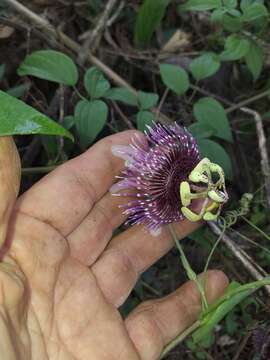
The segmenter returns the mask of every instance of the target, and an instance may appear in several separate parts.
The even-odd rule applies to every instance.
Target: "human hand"
[[[123,167],[123,161],[111,154],[111,145],[128,145],[135,131],[127,131],[103,139],[82,155],[66,163],[44,178],[18,199],[11,215],[8,206],[0,208],[0,219],[8,230],[4,249],[6,250],[0,265],[0,354],[4,360],[20,359],[103,360],[157,360],[164,346],[195,321],[200,311],[200,297],[195,284],[190,281],[165,298],[142,303],[126,319],[122,319],[117,309],[126,299],[141,273],[168,251],[174,245],[169,234],[164,228],[159,236],[154,237],[140,226],[135,226],[112,238],[112,233],[125,219],[118,205],[127,199],[119,197],[112,197],[108,190]],[[209,271],[205,288],[210,303],[222,294],[227,284],[227,278],[220,271]],[[0,186],[0,194],[6,205],[13,202],[18,176],[18,169],[15,165],[14,172],[5,177]],[[181,238],[195,229],[196,224],[183,221],[174,227]],[[0,157],[1,174],[7,173],[3,159],[8,159],[8,147]]]

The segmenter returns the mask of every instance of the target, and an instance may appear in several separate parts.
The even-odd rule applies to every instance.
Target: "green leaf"
[[[157,94],[153,93],[147,93],[142,91],[138,91],[138,100],[139,106],[141,110],[148,110],[155,106],[157,104],[159,97]]]
[[[189,0],[183,5],[179,6],[179,11],[183,10],[188,11],[186,10],[193,11],[203,11],[215,9],[223,7],[222,6],[222,1],[220,0],[204,0],[206,1],[198,0]]]
[[[267,18],[268,16],[268,12],[266,7],[262,4],[257,3],[253,3],[245,7],[243,13],[245,21],[250,22],[256,21],[257,20],[261,18]]]
[[[209,53],[205,53],[192,61],[190,65],[190,70],[194,78],[198,81],[211,76],[217,72],[220,66],[220,63],[215,54]]]
[[[261,47],[256,44],[253,40],[250,44],[250,47],[248,52],[245,57],[245,59],[247,66],[251,72],[253,77],[253,79],[255,82],[258,78],[262,70],[263,64],[263,53]]]
[[[200,341],[200,346],[201,346],[206,349],[209,349],[214,345],[215,341],[215,336],[214,331],[209,333],[202,339],[201,343]],[[207,357],[204,358],[207,359]]]
[[[31,75],[39,78],[63,84],[73,86],[77,83],[78,79],[78,71],[76,66],[71,58],[63,53],[57,51],[51,50],[40,50],[34,52],[27,56],[18,69],[18,74],[21,76],[27,75]]]
[[[128,89],[120,87],[112,88],[105,93],[104,96],[107,99],[115,101],[119,101],[124,103],[128,105],[134,106],[138,106],[138,100],[136,94],[135,94],[131,91]]]
[[[234,296],[233,296],[223,303],[210,315],[209,315],[206,323],[194,333],[192,337],[195,344],[203,340],[214,328],[225,316],[227,314],[237,305],[243,300],[251,294],[253,292],[250,290],[246,290]]]
[[[208,97],[204,97],[195,103],[193,110],[195,117],[199,123],[204,125],[205,129],[208,128],[209,130],[214,132],[214,136],[224,139],[230,142],[234,141],[233,140],[231,130],[227,116],[225,111],[222,105],[216,100],[212,98]]]
[[[27,105],[23,102],[13,97],[2,91],[0,91],[0,135],[19,135],[38,134],[55,135],[64,136],[73,140],[72,134],[52,120],[46,116],[42,114],[33,108]]]
[[[110,84],[108,80],[104,77],[103,73],[97,68],[96,67],[92,67],[87,70],[87,71],[84,76],[84,84],[85,88],[92,99],[97,99],[103,97],[110,88]]]
[[[77,129],[81,144],[85,148],[90,145],[105,126],[108,114],[108,107],[103,101],[99,100],[90,101],[84,100],[80,100],[76,106],[74,116],[75,120],[75,124]]]
[[[29,83],[25,83],[11,88],[7,90],[7,93],[12,96],[18,98],[22,97],[29,89],[30,88],[30,84]]]
[[[229,9],[228,8],[227,13],[233,16],[234,17],[240,17],[242,14],[239,10],[235,9]]]
[[[240,7],[243,12],[245,8],[245,7],[250,5],[253,1],[254,0],[241,0],[240,3]]]
[[[171,0],[145,0],[139,10],[136,21],[135,30],[135,34],[134,38],[136,46],[140,47],[148,44],[150,41],[155,30],[159,25],[162,19],[165,14],[166,9],[170,1]]]
[[[258,3],[263,4],[264,2],[264,0],[241,0],[240,3],[240,7],[242,11],[244,11],[246,7],[247,7],[254,3]]]
[[[215,130],[213,129],[209,129],[209,126],[199,122],[198,122],[191,124],[188,128],[191,133],[196,139],[203,138],[210,138],[213,134],[214,136]]]
[[[234,34],[229,36],[226,40],[225,45],[225,49],[220,55],[220,59],[224,61],[231,61],[240,59],[246,55],[248,53],[250,45],[250,42],[246,39],[238,35]]]
[[[236,331],[238,330],[240,325],[238,321],[237,322],[237,317],[234,311],[230,311],[232,312],[229,312],[225,319],[226,332],[231,336],[235,335]]]
[[[5,64],[1,64],[0,67],[0,81],[2,81],[4,77],[5,73]]]
[[[270,284],[270,277],[265,277],[264,279],[251,283],[243,285],[240,285],[233,281],[228,287],[224,295],[220,298],[203,313],[201,317],[201,326],[193,333],[192,338],[195,344],[203,340],[226,315],[237,305],[239,304],[249,296],[262,287],[262,286]]]
[[[226,12],[223,8],[221,9],[215,9],[211,14],[211,21],[215,23],[220,23],[223,19],[224,16]]]
[[[155,119],[155,115],[151,112],[147,111],[139,111],[136,118],[137,126],[137,128],[141,131],[143,131],[147,129],[146,126],[152,126]]]
[[[227,178],[231,180],[232,180],[233,177],[232,166],[230,158],[227,153],[222,146],[215,142],[211,140],[207,139],[202,139],[198,138],[198,144],[200,151],[203,156],[208,158],[213,162],[219,164],[223,169]]]
[[[243,17],[233,17],[227,14],[225,14],[222,20],[224,29],[231,32],[238,32],[242,29],[243,25]]]
[[[69,130],[75,125],[75,121],[73,116],[69,115],[70,116],[66,116],[65,115],[64,120],[62,124],[64,128],[65,127],[68,131]]]
[[[163,83],[170,89],[176,93],[176,94],[181,95],[185,93],[188,90],[189,86],[189,80],[188,75],[185,70],[175,65],[166,64],[162,64],[161,66],[160,64],[160,72]]]
[[[227,9],[235,9],[237,6],[237,0],[223,0],[224,7]]]

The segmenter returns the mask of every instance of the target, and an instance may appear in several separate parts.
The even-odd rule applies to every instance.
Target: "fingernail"
[[[132,161],[132,156],[133,150],[130,146],[122,145],[114,145],[111,147],[111,151],[113,155],[117,157],[127,161],[130,162]]]
[[[161,228],[158,228],[154,230],[150,230],[150,234],[154,237],[158,237],[161,233]]]
[[[128,188],[128,184],[126,180],[121,180],[123,181],[120,181],[114,184],[110,187],[109,192],[112,194],[114,194],[121,190],[126,189]]]
[[[141,146],[139,147],[145,150],[148,150],[148,143],[146,138],[143,134],[135,133],[134,137],[133,139],[135,144]]]

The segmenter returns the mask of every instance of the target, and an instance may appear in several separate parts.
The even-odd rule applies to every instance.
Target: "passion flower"
[[[181,210],[183,205],[180,196],[179,186],[183,181],[187,181],[191,172],[201,160],[196,140],[187,130],[176,123],[166,126],[158,123],[149,128],[146,134],[146,140],[145,144],[139,137],[134,137],[132,144],[128,147],[118,147],[117,153],[126,159],[126,166],[118,183],[113,186],[113,195],[120,196],[126,196],[132,198],[123,206],[124,212],[128,217],[127,223],[132,225],[135,224],[141,224],[153,231],[155,231],[164,225],[182,220],[184,216]]]

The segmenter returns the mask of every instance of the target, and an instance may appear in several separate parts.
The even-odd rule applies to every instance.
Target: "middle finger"
[[[98,283],[108,301],[117,307],[123,304],[126,299],[133,288],[138,279],[139,275],[169,251],[173,245],[173,241],[167,228],[163,227],[159,235],[154,236],[142,226],[135,225],[117,236],[111,241],[106,249],[92,267]],[[184,220],[174,225],[174,228],[180,240],[185,237],[200,226],[200,223],[193,223],[187,220]]]
[[[67,237],[70,247],[72,256],[76,258],[81,262],[88,266],[92,265],[97,259],[107,245],[111,238],[114,230],[116,229],[125,221],[126,217],[123,213],[123,211],[120,207],[121,204],[125,204],[128,198],[113,196],[109,193],[106,193],[94,206],[90,212],[76,229]]]

